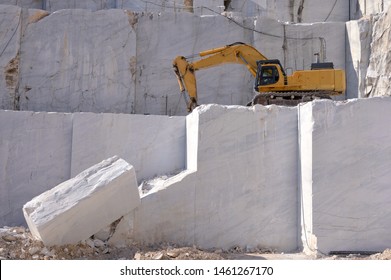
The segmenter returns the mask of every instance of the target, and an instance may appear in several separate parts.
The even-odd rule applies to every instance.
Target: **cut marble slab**
[[[42,240],[44,244],[49,246],[54,245],[73,244],[86,239],[120,218],[129,213],[140,204],[138,189],[134,168],[124,160],[114,156],[91,167],[82,172],[75,177],[62,183],[50,190],[41,194],[25,204],[23,208],[24,215],[32,235],[37,239]]]
[[[391,97],[382,98],[356,99],[346,102],[316,101],[299,107],[300,131],[299,135],[301,163],[302,231],[302,239],[305,250],[310,253],[316,251],[327,254],[331,251],[383,251],[391,245],[391,190],[390,186],[391,176],[391,127],[388,121],[391,117]]]

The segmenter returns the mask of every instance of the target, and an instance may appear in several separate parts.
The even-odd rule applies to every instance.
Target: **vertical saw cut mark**
[[[289,0],[289,4],[288,8],[290,15],[290,22],[294,22],[294,4],[295,0]]]
[[[300,22],[301,24],[302,20],[304,5],[304,1],[306,0],[301,0],[299,6],[297,14],[297,20],[299,24]]]

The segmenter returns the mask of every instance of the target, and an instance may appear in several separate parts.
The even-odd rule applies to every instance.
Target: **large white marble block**
[[[309,103],[299,107],[299,134],[301,163],[302,231],[302,242],[306,251],[328,253],[332,251],[381,251],[389,247],[391,243],[391,190],[390,186],[391,178],[391,127],[388,121],[391,117],[391,98],[386,96],[381,98],[360,99],[347,102],[334,103],[330,101],[320,101]]]
[[[106,226],[132,211],[140,202],[135,172],[133,167],[121,158],[114,156],[91,167],[82,172],[75,177],[66,181],[34,198],[25,204],[23,208],[24,215],[32,235],[36,238],[42,240],[45,245],[54,245],[73,244],[86,239]]]
[[[199,107],[187,117],[187,170],[162,182],[148,193],[142,196],[140,207],[136,209],[133,224],[134,238],[140,241],[153,243],[162,241],[180,244],[193,244],[205,248],[219,247],[228,248],[235,246],[272,248],[282,251],[292,251],[298,248],[297,191],[297,164],[298,160],[297,129],[297,109],[293,108],[272,106],[268,107],[259,106],[251,107],[206,105]]]

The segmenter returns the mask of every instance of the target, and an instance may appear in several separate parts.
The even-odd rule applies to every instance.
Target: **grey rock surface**
[[[0,5],[0,109],[17,109],[18,105],[17,98],[17,93],[19,85],[19,69],[20,55],[19,53],[20,49],[21,27],[22,13],[21,8],[14,6],[6,6]]]
[[[16,5],[20,7],[25,8],[42,9],[44,6],[45,0],[0,0],[0,5]]]
[[[300,106],[299,111],[300,122],[299,127],[301,167],[302,227],[302,239],[305,249],[309,251],[317,251],[327,254],[331,251],[381,251],[389,247],[391,243],[391,219],[391,190],[390,186],[391,176],[391,128],[388,121],[391,116],[391,97],[377,97],[375,98],[350,100],[346,102],[316,101]]]
[[[134,89],[134,75],[136,59],[136,34],[129,21],[129,15],[126,11],[114,10],[91,12],[87,10],[61,10],[27,26],[22,42],[21,51],[21,61],[19,93],[21,110],[71,112],[79,111],[125,113],[131,113],[133,109]]]
[[[96,11],[98,10],[116,8],[116,0],[84,0],[80,1],[62,0],[43,0],[44,9],[51,12],[57,11],[63,9],[87,9],[92,11]]]
[[[132,164],[136,171],[137,177],[140,183],[145,179],[151,178],[157,175],[168,174],[185,168],[185,162],[186,124],[185,117],[152,116],[120,114],[104,114],[82,113],[80,114],[75,114],[73,120],[71,176],[74,176],[83,170],[96,163],[115,154]]]
[[[391,6],[387,13],[382,14],[374,24],[373,29],[373,37],[371,45],[371,52],[369,66],[367,73],[365,94],[371,97],[378,96],[391,95],[391,20]]]
[[[23,213],[32,234],[36,239],[42,240],[45,245],[50,246],[55,245],[74,244],[87,239],[95,233],[130,212],[140,204],[140,200],[134,167],[116,155],[88,168],[76,176],[35,197],[23,206]],[[103,241],[97,239],[93,241],[95,247],[105,246]]]
[[[187,118],[187,170],[177,175],[158,182],[155,187],[141,197],[142,204],[134,213],[133,230],[135,240],[148,243],[173,242],[177,244],[194,244],[202,248],[230,248],[234,246],[243,246],[273,248],[286,252],[296,250],[298,246],[297,189],[298,172],[297,167],[298,158],[297,133],[297,108],[270,106],[256,106],[249,108],[241,106],[225,106],[209,104],[198,107]]]
[[[369,59],[371,51],[371,47],[373,22],[373,18],[369,17],[367,18],[363,18],[359,20],[351,21],[346,23],[347,38],[346,39],[346,64],[345,68],[348,87],[347,88],[346,95],[347,99],[356,98],[362,98],[366,97],[366,76],[369,63]]]
[[[25,223],[21,209],[23,205],[33,197],[62,182],[70,178],[70,173],[72,137],[72,115],[61,113],[43,113],[8,111],[0,111],[0,129],[1,133],[0,142],[0,225],[20,225]]]

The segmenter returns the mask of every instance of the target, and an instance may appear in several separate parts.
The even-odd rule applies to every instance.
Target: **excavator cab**
[[[259,60],[261,61],[257,61],[257,73],[255,83],[255,90],[258,91],[259,86],[264,86],[276,84],[277,83],[286,76],[286,75],[283,69],[279,60]]]
[[[276,66],[272,65],[270,66],[265,66],[261,68],[260,77],[260,85],[267,85],[276,83],[279,79],[279,74],[277,70]]]

